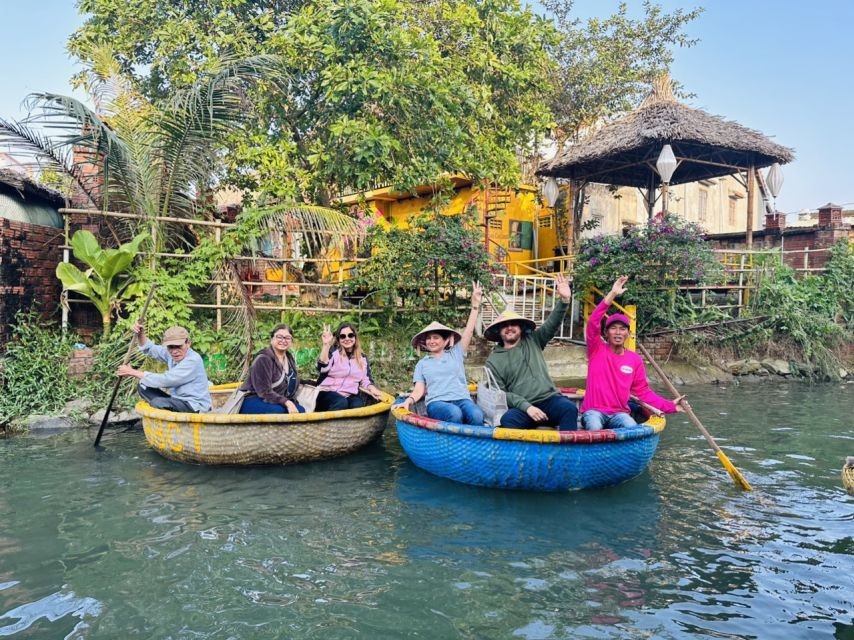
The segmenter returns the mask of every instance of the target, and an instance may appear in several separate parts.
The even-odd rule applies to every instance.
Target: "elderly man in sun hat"
[[[586,339],[588,359],[588,372],[586,389],[582,407],[582,427],[587,430],[613,429],[637,425],[632,417],[628,402],[633,393],[638,399],[666,413],[672,413],[683,410],[678,404],[683,395],[672,402],[658,396],[649,387],[643,362],[639,355],[624,346],[630,335],[630,319],[619,312],[606,317],[607,310],[617,297],[623,293],[629,276],[620,276],[613,284],[611,289],[591,314],[586,327]],[[599,331],[604,318],[604,330]]]
[[[561,395],[550,378],[543,354],[544,348],[556,333],[569,307],[571,299],[571,291],[569,283],[563,275],[559,274],[554,277],[560,299],[553,310],[538,330],[534,322],[522,317],[510,310],[506,310],[484,330],[484,338],[498,343],[486,361],[486,366],[494,373],[500,388],[506,392],[509,410],[501,417],[501,427],[526,429],[555,424],[560,430],[577,430],[577,409],[573,401]]]
[[[136,377],[140,382],[138,387],[139,395],[153,407],[177,412],[190,413],[206,412],[211,410],[211,399],[209,389],[209,383],[201,356],[192,349],[189,333],[184,327],[175,326],[166,330],[159,345],[147,340],[143,325],[138,322],[134,324],[133,330],[137,335],[140,351],[149,357],[166,363],[168,370],[164,373],[153,373],[135,369],[128,365],[121,365],[116,372],[120,376]]]

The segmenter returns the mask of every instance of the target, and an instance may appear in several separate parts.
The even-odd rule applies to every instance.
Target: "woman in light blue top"
[[[462,424],[483,425],[484,419],[483,412],[471,399],[467,384],[463,362],[472,338],[482,298],[482,289],[479,283],[473,283],[470,314],[465,328],[462,334],[437,322],[433,322],[412,338],[412,345],[429,353],[417,363],[414,375],[414,389],[401,406],[408,410],[416,402],[426,396],[428,417],[447,422]]]

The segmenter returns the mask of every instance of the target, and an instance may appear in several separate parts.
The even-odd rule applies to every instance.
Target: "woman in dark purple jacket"
[[[248,378],[240,388],[247,392],[239,413],[246,414],[289,413],[304,413],[305,409],[296,401],[295,395],[299,385],[299,376],[293,356],[289,351],[293,339],[290,327],[284,324],[279,324],[272,330],[270,346],[259,353],[251,366]]]

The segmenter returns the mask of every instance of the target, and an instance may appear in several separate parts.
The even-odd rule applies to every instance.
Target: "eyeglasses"
[[[355,338],[357,334],[353,333],[342,333],[340,334],[339,335],[339,339],[346,339]]]
[[[293,340],[292,336],[286,335],[274,335],[273,338],[280,341],[291,341]]]

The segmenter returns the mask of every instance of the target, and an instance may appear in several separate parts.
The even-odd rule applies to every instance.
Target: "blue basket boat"
[[[565,491],[612,486],[626,481],[642,473],[654,456],[665,421],[661,416],[650,416],[645,423],[634,427],[599,431],[561,431],[541,429],[526,430],[464,425],[434,420],[408,411],[396,404],[393,409],[399,441],[409,457],[416,466],[435,475],[468,484],[497,488],[545,491]],[[578,400],[582,395],[562,390],[569,397]]]

